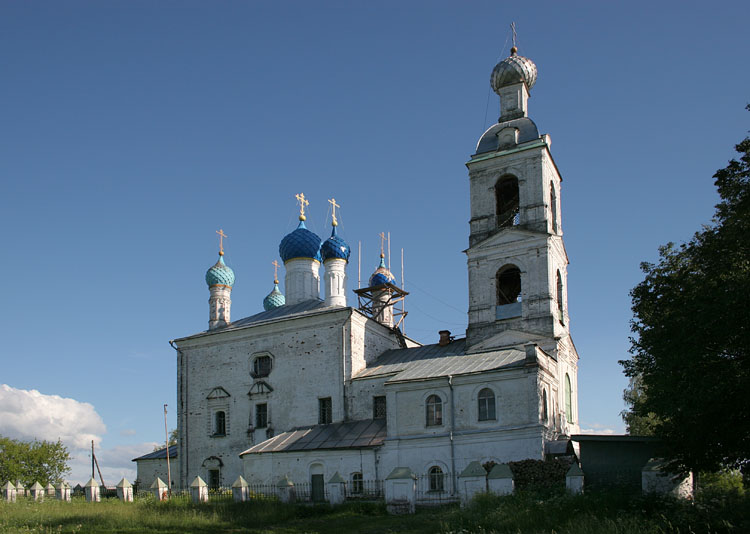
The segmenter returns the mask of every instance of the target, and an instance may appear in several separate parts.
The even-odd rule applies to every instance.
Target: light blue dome
[[[382,285],[388,283],[395,284],[395,278],[385,265],[384,256],[385,255],[381,254],[380,265],[371,276],[369,282],[369,287],[374,287]]]
[[[337,235],[336,226],[333,226],[331,236],[326,240],[325,240],[321,246],[321,254],[323,261],[336,258],[345,260],[348,262],[350,255],[350,247],[344,240]]]
[[[322,259],[320,253],[321,238],[314,233],[306,229],[304,221],[300,220],[298,227],[292,232],[284,237],[279,246],[279,252],[281,257],[284,262],[294,258],[308,258],[316,260],[320,262]]]
[[[216,264],[211,267],[206,273],[205,280],[209,287],[220,285],[232,287],[235,281],[235,276],[233,270],[224,263],[223,254],[220,254],[219,258]]]
[[[273,290],[264,298],[263,302],[263,306],[265,311],[269,311],[279,307],[285,305],[285,297],[279,289],[277,280],[275,281]]]

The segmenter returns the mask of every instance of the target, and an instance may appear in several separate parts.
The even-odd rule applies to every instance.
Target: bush
[[[514,462],[508,462],[513,475],[516,490],[547,490],[565,487],[566,474],[570,467],[573,461],[573,457],[567,457],[544,460],[538,460],[530,459]]]

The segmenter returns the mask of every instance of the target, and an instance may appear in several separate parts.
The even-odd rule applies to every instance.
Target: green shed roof
[[[508,464],[495,464],[488,475],[488,479],[504,479],[513,478],[513,474]]]
[[[190,485],[191,488],[201,487],[205,487],[208,485],[207,484],[200,476],[196,476],[195,478]]]
[[[116,486],[118,488],[125,488],[132,487],[132,485],[124,476]]]
[[[328,482],[329,483],[344,483],[346,482],[337,471],[334,474]]]
[[[396,467],[386,478],[386,480],[397,479],[411,479],[415,478],[415,476],[409,467]]]
[[[467,466],[459,475],[459,477],[484,477],[488,474],[482,465],[477,461],[471,461]]]

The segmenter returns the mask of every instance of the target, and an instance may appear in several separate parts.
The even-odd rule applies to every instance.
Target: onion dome
[[[209,287],[220,285],[232,287],[235,281],[235,276],[233,270],[224,263],[223,252],[220,252],[219,258],[215,265],[214,265],[206,272],[205,280]]]
[[[263,306],[265,311],[269,311],[279,307],[285,305],[285,297],[279,289],[278,284],[278,280],[274,280],[274,287],[272,291],[264,298],[263,302]]]
[[[524,82],[529,92],[537,80],[537,67],[531,60],[525,57],[517,55],[517,49],[515,46],[511,48],[511,55],[496,65],[492,71],[490,81],[492,89],[499,95],[500,88],[514,84]]]
[[[395,284],[395,278],[388,268],[386,267],[384,259],[384,254],[381,253],[380,258],[380,262],[379,266],[370,277],[369,284],[370,287],[374,287],[382,285],[388,283]]]
[[[279,246],[279,252],[282,259],[285,262],[295,258],[309,258],[321,262],[320,248],[321,242],[320,237],[307,229],[301,216],[297,229],[285,236],[282,240]]]
[[[348,262],[350,255],[350,247],[344,240],[337,235],[336,226],[334,223],[331,235],[327,240],[325,240],[321,246],[321,254],[323,261],[330,259],[343,259]]]

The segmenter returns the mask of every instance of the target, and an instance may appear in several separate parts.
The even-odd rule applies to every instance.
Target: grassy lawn
[[[0,533],[244,533],[441,533],[445,534],[492,533],[586,534],[603,533],[631,534],[750,533],[750,500],[746,496],[730,495],[699,500],[694,503],[649,497],[634,497],[615,493],[574,496],[559,493],[544,495],[522,494],[505,497],[481,496],[466,510],[454,506],[418,509],[417,514],[409,516],[389,516],[382,505],[366,504],[349,504],[335,508],[324,506],[284,505],[274,501],[241,503],[221,502],[195,505],[185,498],[177,498],[163,504],[145,498],[132,503],[122,503],[114,499],[107,499],[100,503],[90,503],[77,499],[70,503],[50,500],[41,504],[23,500],[13,504],[0,503]]]

